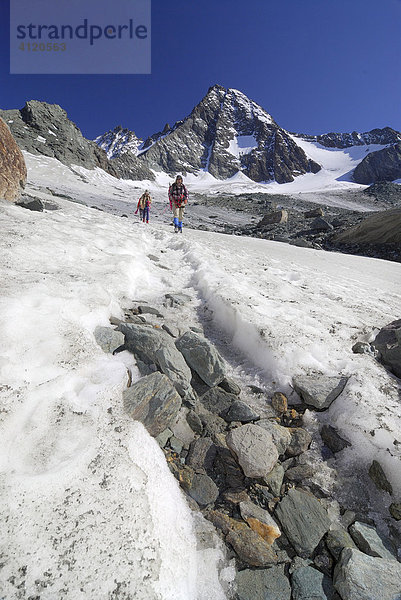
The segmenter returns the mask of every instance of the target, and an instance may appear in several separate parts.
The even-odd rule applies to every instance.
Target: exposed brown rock
[[[20,198],[21,192],[25,185],[27,177],[27,171],[24,158],[20,149],[17,144],[4,120],[0,116],[0,197],[10,201],[15,201]]]

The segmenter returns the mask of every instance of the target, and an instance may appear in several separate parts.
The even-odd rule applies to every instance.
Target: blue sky
[[[196,0],[152,0],[152,73],[148,75],[9,75],[9,14],[6,0],[0,0],[0,108],[21,108],[26,100],[33,99],[60,104],[88,138],[92,138],[120,124],[145,137],[186,116],[214,83],[239,89],[262,106],[287,130],[314,134],[330,131],[364,131],[387,125],[401,131],[401,0]]]

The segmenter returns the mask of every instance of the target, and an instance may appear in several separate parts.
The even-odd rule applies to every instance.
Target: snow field
[[[140,424],[130,420],[123,412],[121,395],[127,381],[127,366],[137,379],[139,375],[131,356],[125,352],[116,356],[105,355],[93,339],[93,329],[98,325],[107,325],[110,315],[121,316],[121,308],[131,306],[134,297],[144,300],[162,294],[166,287],[146,253],[152,249],[152,237],[121,219],[57,199],[62,210],[35,214],[4,202],[0,205],[1,247],[0,271],[2,283],[0,332],[2,343],[0,370],[2,409],[0,428],[2,443],[0,458],[1,519],[5,524],[1,544],[5,560],[0,582],[0,592],[7,598],[16,597],[16,586],[23,582],[27,597],[40,593],[41,598],[107,598],[119,590],[142,600],[225,598],[217,570],[224,557],[220,543],[210,535],[209,547],[198,549],[195,531],[203,525],[195,522],[159,447]]]

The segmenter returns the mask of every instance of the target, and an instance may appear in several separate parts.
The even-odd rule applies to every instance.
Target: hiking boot
[[[176,225],[174,228],[174,233],[178,233],[179,231],[179,229]]]

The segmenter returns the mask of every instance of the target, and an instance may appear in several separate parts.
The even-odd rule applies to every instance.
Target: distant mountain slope
[[[360,133],[354,131],[351,133],[336,133],[332,132],[319,135],[299,134],[296,133],[292,135],[308,141],[316,142],[326,147],[344,149],[354,146],[369,145],[382,145],[393,144],[401,141],[401,133],[389,127],[386,127],[381,129],[377,128],[368,132]]]

